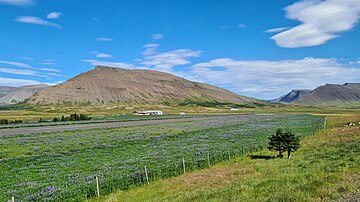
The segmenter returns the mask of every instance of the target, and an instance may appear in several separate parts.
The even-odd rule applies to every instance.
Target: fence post
[[[184,158],[182,159],[183,167],[184,174],[186,174],[186,169],[185,162]]]
[[[323,128],[326,129],[327,116],[326,118],[325,116],[324,124]]]
[[[13,195],[12,198],[12,202],[15,202],[15,199]]]
[[[147,183],[148,185],[149,183],[149,182],[147,170],[146,166],[144,166],[145,172]]]
[[[231,159],[230,151],[228,151],[229,162]]]
[[[211,166],[210,161],[210,155],[208,151],[207,155],[208,163],[209,168]]]
[[[97,197],[101,196],[100,195],[99,190],[99,180],[97,175],[96,178],[96,185],[97,193]]]

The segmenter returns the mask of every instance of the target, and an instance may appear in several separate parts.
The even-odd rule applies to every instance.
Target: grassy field
[[[183,173],[182,158],[186,159],[186,172],[207,168],[209,159],[212,165],[218,163],[226,161],[231,158],[262,149],[266,146],[268,136],[278,128],[290,128],[297,134],[304,136],[312,135],[316,131],[323,126],[323,117],[306,115],[279,115],[220,116],[216,119],[210,119],[205,121],[179,122],[175,123],[110,129],[100,129],[88,131],[82,131],[25,135],[0,135],[0,172],[4,180],[0,183],[0,201],[5,201],[13,196],[17,199],[23,201],[81,201],[95,197],[95,176],[99,176],[100,184],[100,191],[102,195],[109,194],[119,189],[130,190],[147,184],[143,166],[147,166],[150,183],[167,178],[177,176]]]
[[[26,106],[15,107],[11,110],[6,108],[2,109],[0,107],[0,117],[11,120],[20,119],[26,122],[29,121],[38,121],[40,118],[51,119],[55,117],[67,116],[73,113],[84,114],[92,116],[113,116],[125,114],[128,115],[137,110],[161,110],[166,114],[170,115],[182,112],[189,114],[249,114],[258,113],[288,114],[292,113],[299,114],[323,114],[327,115],[338,114],[355,114],[359,112],[359,107],[355,107],[352,105],[345,105],[337,107],[320,106],[318,107],[287,105],[280,105],[276,107],[271,107],[241,108],[237,111],[230,111],[226,108],[183,106],[174,107],[161,105],[141,105],[127,106],[123,105],[105,106],[99,106],[95,107],[91,106],[47,106]]]
[[[169,179],[159,180],[147,186],[126,191],[118,191],[108,196],[104,196],[93,201],[105,201],[109,202],[118,201],[332,201],[347,196],[360,188],[360,126],[344,127],[347,122],[359,123],[360,119],[360,114],[353,114],[347,115],[341,114],[328,117],[327,129],[319,132],[312,136],[305,137],[302,141],[302,147],[298,152],[294,153],[291,159],[270,159],[276,154],[265,150],[253,153],[244,157],[237,157],[228,162],[222,163],[205,170],[196,171],[189,174]]]

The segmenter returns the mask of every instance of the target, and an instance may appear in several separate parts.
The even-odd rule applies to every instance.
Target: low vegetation
[[[347,198],[352,193],[360,188],[360,126],[344,127],[345,123],[349,121],[356,122],[360,119],[358,115],[328,117],[327,129],[319,132],[312,136],[305,137],[301,142],[302,147],[289,159],[272,158],[274,152],[264,150],[241,157],[235,157],[229,162],[222,163],[213,167],[177,177],[158,181],[146,186],[126,191],[119,190],[111,195],[98,198],[92,201],[106,202],[127,201],[127,202],[138,201],[225,201],[330,201],[336,201],[340,198]]]
[[[147,166],[148,175],[150,183],[163,179],[180,175],[184,173],[183,158],[186,166],[184,171],[188,172],[208,167],[213,165],[247,153],[262,150],[267,146],[268,138],[277,128],[291,128],[293,132],[303,137],[313,134],[323,126],[323,117],[304,115],[240,115],[236,116],[220,116],[215,119],[206,119],[202,121],[182,121],[164,124],[111,129],[102,129],[87,131],[23,135],[0,135],[0,156],[1,160],[0,171],[5,178],[10,179],[0,183],[0,201],[5,201],[13,196],[18,200],[27,201],[65,201],[70,199],[74,201],[81,201],[96,196],[95,176],[99,176],[100,190],[101,195],[113,193],[117,189],[130,190],[147,183],[144,166]]]
[[[10,120],[10,121],[7,119],[0,119],[0,124],[18,124],[22,123],[22,120],[18,119],[20,120]]]

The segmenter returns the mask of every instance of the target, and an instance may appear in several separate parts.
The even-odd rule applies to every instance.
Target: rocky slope
[[[28,98],[38,91],[38,90],[50,87],[49,85],[41,84],[37,85],[33,85],[18,87],[0,87],[0,105],[13,104],[17,104],[15,103],[21,102]]]
[[[193,99],[199,101],[204,101],[215,100],[220,102],[243,103],[248,103],[261,102],[255,99],[238,95],[229,91],[213,86],[186,80],[167,73],[160,72],[149,70],[132,70],[102,66],[98,66],[92,70],[81,74],[69,80],[62,84],[45,89],[39,91],[28,100],[28,103],[33,104],[45,105],[62,104],[83,105],[81,104],[99,105],[115,103],[134,104],[151,104],[169,102],[189,99]]]
[[[331,84],[327,84],[319,87],[304,95],[297,100],[297,102],[307,104],[317,104],[328,103],[349,102],[360,102],[360,83],[347,83],[343,85]]]

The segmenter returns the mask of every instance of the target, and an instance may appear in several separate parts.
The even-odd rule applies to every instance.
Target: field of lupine
[[[238,155],[242,155],[266,147],[268,138],[278,128],[289,128],[295,133],[302,136],[310,135],[323,126],[324,117],[306,115],[238,115],[234,116],[222,116],[189,122],[181,121],[174,123],[108,129],[100,129],[85,131],[25,135],[0,135],[0,171],[1,175],[0,192],[0,201],[8,201],[13,195],[17,201],[82,201],[96,196],[96,186],[95,177],[98,176],[101,195],[108,194],[117,189],[130,189],[147,183],[144,166],[146,166],[150,183],[155,180],[179,175],[184,172],[183,159],[185,160],[185,168],[187,172],[192,170],[205,168],[212,164],[223,161]]]

